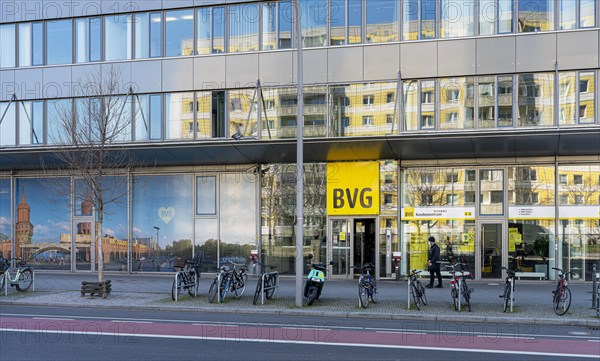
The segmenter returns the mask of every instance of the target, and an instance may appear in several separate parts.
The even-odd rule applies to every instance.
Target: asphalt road
[[[501,360],[600,359],[600,330],[587,327],[431,322],[293,316],[172,312],[15,306],[1,305],[0,310],[0,360],[200,360],[300,360],[373,360],[412,359],[443,360],[453,359],[468,360]]]

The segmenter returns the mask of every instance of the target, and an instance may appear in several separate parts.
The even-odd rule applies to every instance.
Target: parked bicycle
[[[568,286],[568,275],[573,272],[565,272],[561,269],[553,267],[552,269],[558,271],[559,279],[557,283],[556,290],[552,292],[553,294],[553,305],[554,311],[557,315],[561,316],[565,314],[569,309],[571,304],[571,292]]]
[[[256,305],[259,301],[261,299],[261,303],[265,300],[263,299],[260,298],[264,296],[267,299],[271,299],[275,293],[276,289],[279,285],[279,273],[273,270],[277,268],[277,266],[265,265],[259,278],[257,284],[256,289],[253,300],[253,304]],[[267,272],[270,270],[272,272]]]
[[[503,298],[503,312],[507,311],[510,302],[510,308],[512,313],[514,298],[514,293],[516,273],[522,271],[519,269],[511,270],[503,266],[502,265],[502,269],[506,270],[507,275],[505,280],[505,284],[504,291],[503,295],[499,295],[500,298]]]
[[[209,289],[208,298],[209,303],[213,303],[217,298],[217,294],[219,294],[219,302],[223,302],[225,295],[226,291],[225,287],[226,279],[228,279],[229,270],[229,266],[221,266],[218,271]]]
[[[375,279],[371,276],[370,271],[375,268],[373,263],[367,263],[361,267],[352,266],[352,268],[360,270],[361,274],[359,278],[358,283],[359,302],[361,307],[366,308],[368,305],[370,298],[373,303],[376,303],[377,288]]]
[[[197,296],[198,290],[199,277],[196,271],[196,264],[189,260],[185,261],[176,258],[174,266],[175,270],[177,271],[173,282],[172,289],[172,300],[177,301],[179,295],[181,294],[182,290],[187,290],[190,296]]]
[[[247,280],[247,268],[245,264],[237,264],[230,261],[229,263],[233,266],[231,272],[231,279],[229,292],[233,292],[235,294],[235,298],[240,298],[243,294],[246,288]]]
[[[420,310],[420,305],[427,305],[427,299],[425,291],[425,288],[417,277],[417,275],[422,272],[419,270],[413,269],[410,273],[408,277],[409,285],[411,296],[414,302],[417,309]]]
[[[461,302],[460,297],[462,296],[463,301],[467,306],[469,312],[471,312],[471,294],[475,291],[469,287],[466,281],[466,277],[472,278],[471,272],[465,271],[466,267],[466,263],[458,263],[450,266],[445,267],[451,269],[450,273],[452,278],[450,281],[451,295],[453,302],[455,310],[461,310]]]
[[[211,304],[217,299],[217,294],[219,294],[218,302],[224,302],[227,293],[234,293],[236,298],[241,297],[245,290],[247,282],[246,266],[229,262],[233,267],[225,266],[221,267],[209,289],[208,299]]]
[[[32,266],[27,266],[25,261],[20,258],[12,258],[0,263],[0,291],[10,284],[11,287],[15,287],[18,292],[26,292],[32,285],[34,280],[34,272]],[[9,260],[14,260],[18,262],[18,267],[14,268],[9,267]],[[13,272],[15,276],[12,276]]]

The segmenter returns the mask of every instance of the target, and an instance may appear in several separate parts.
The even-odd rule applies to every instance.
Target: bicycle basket
[[[184,268],[186,264],[186,260],[180,258],[176,258],[174,262],[174,268],[178,269]]]

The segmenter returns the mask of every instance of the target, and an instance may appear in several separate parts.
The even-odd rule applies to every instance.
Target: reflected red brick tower
[[[33,230],[33,226],[30,221],[30,217],[31,209],[26,200],[25,194],[23,191],[21,201],[17,208],[16,236],[16,253],[17,257],[21,257],[27,260],[28,256],[21,254],[21,245],[30,244],[32,243]]]
[[[86,194],[85,198],[81,205],[82,215],[87,216],[91,216],[92,214],[93,206],[93,202],[91,201],[91,197],[88,192],[88,194]],[[86,222],[84,223],[80,223],[77,225],[78,231],[77,229],[77,234],[81,234],[90,235],[91,233],[91,223]]]

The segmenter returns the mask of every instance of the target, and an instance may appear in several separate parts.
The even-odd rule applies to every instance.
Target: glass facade
[[[440,5],[441,14],[440,37],[445,38],[468,36],[472,36],[476,34],[474,14],[475,4],[474,0],[441,0]]]
[[[528,127],[549,126],[553,125],[554,111],[554,73],[539,74],[520,74],[518,77],[518,91],[517,104],[516,108],[518,121],[517,126],[522,127]]]
[[[193,139],[194,135],[194,115],[195,109],[194,104],[194,93],[177,93],[165,94],[165,105],[166,139]]]
[[[253,51],[259,50],[259,25],[259,9],[258,4],[244,4],[240,5],[233,5],[229,6],[229,52],[231,53]]]
[[[555,0],[529,0],[527,1],[518,1],[518,32],[534,32],[554,30],[554,17],[555,9],[554,11]]]
[[[396,2],[384,0],[366,0],[366,12],[365,16],[366,20],[366,26],[365,43],[375,43],[395,41],[399,40],[398,33],[399,22],[398,21],[398,3]]]
[[[46,43],[47,47],[46,64],[50,65],[55,64],[69,64],[73,62],[73,49],[71,41],[64,41],[67,39],[72,39],[73,27],[73,20],[59,20],[57,21],[46,21]]]
[[[326,24],[327,18],[327,0],[300,0],[301,21],[302,42],[304,47],[312,47],[327,46],[327,28]]]
[[[162,55],[162,42],[163,24],[162,13],[143,13],[134,15],[135,33],[135,59],[161,57]]]
[[[0,68],[10,68],[15,66],[16,59],[16,55],[15,51],[16,47],[16,26],[13,24],[4,24],[0,26]]]
[[[165,56],[179,56],[194,55],[194,12],[191,10],[185,10],[165,11]]]
[[[75,53],[76,59],[76,63],[80,63],[100,61],[101,59],[101,17],[95,18],[87,18],[77,19],[75,25],[75,44],[76,48]]]
[[[113,60],[127,60],[132,58],[132,23],[130,15],[115,15],[104,17],[104,39],[112,39],[109,41],[105,40],[104,45],[104,59],[108,61]]]

